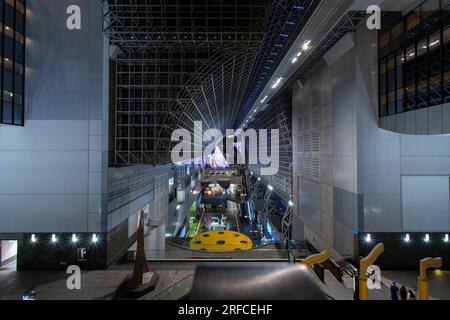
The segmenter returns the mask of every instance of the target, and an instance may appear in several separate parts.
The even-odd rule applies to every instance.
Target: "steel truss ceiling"
[[[276,68],[279,59],[287,49],[290,36],[299,32],[301,19],[306,17],[315,1],[307,0],[104,0],[104,31],[112,44],[121,48],[123,52],[116,61],[115,133],[115,151],[112,163],[125,165],[135,163],[161,164],[170,162],[170,151],[173,145],[170,139],[174,129],[183,128],[194,131],[194,120],[203,122],[203,129],[216,128],[223,131],[232,127],[255,88],[259,88]],[[280,37],[289,39],[283,42]]]
[[[366,17],[366,12],[349,11],[323,39],[315,48],[290,79],[271,100],[268,107],[264,111],[257,113],[248,126],[255,129],[271,128],[280,130],[280,169],[277,175],[273,176],[260,176],[265,185],[270,185],[274,188],[274,192],[286,203],[292,200],[292,111],[291,90],[283,88],[290,88],[296,80],[304,76],[323,56],[336,43],[347,33],[355,30],[356,26]],[[248,166],[254,173],[259,173],[259,166]]]
[[[257,129],[279,129],[279,170],[277,174],[273,176],[259,176],[266,186],[270,185],[274,188],[274,192],[287,203],[292,199],[292,175],[293,177],[292,166],[292,93],[290,89],[286,89],[281,92],[273,99],[273,103],[270,109],[260,113],[258,117],[251,122],[251,127]],[[260,175],[260,165],[249,165],[249,169],[258,175]],[[274,153],[272,149],[272,157]]]

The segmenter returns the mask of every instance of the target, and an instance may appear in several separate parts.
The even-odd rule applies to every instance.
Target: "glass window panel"
[[[23,106],[20,104],[14,104],[14,124],[17,125],[21,125],[23,124],[22,120],[23,114],[22,116],[23,110]]]
[[[387,75],[386,70],[386,64],[387,63],[383,62],[382,63],[380,66],[380,94],[384,94],[387,92],[387,88],[386,86],[387,82],[386,79]]]
[[[416,87],[415,83],[408,85],[405,89],[407,102],[406,100],[406,108],[408,111],[416,109]]]
[[[396,62],[396,77],[397,89],[400,88],[402,88],[404,84],[403,78],[404,68],[405,58],[404,53],[405,52],[401,51],[397,53]]]
[[[422,55],[427,53],[428,46],[427,41],[426,39],[421,41],[417,44],[417,56],[422,56]]]
[[[3,93],[3,101],[12,102],[13,100],[13,96],[14,96],[12,92],[4,90]]]
[[[15,28],[18,32],[23,33],[24,33],[24,18],[23,14],[17,11],[16,12],[16,23]]]
[[[15,88],[14,86],[15,93],[23,94],[23,76],[21,74],[17,73],[15,75]]]
[[[4,123],[11,124],[13,123],[12,118],[12,112],[13,114],[12,107],[13,109],[12,104],[11,102],[4,102],[3,105],[2,120]]]
[[[415,48],[416,47],[412,46],[408,48],[406,52],[406,61],[411,61],[415,59]]]
[[[430,35],[429,44],[429,49],[430,51],[435,50],[439,48],[440,48],[441,42],[441,36],[440,32],[438,33],[436,33],[431,36]]]
[[[450,102],[450,71],[446,71],[446,72],[444,75],[444,103]]]
[[[22,63],[24,60],[24,48],[22,44],[18,42],[16,42],[15,45],[15,61],[18,62]]]
[[[395,91],[391,91],[393,92],[389,92],[388,97],[388,115],[392,115],[396,113],[396,102]]]
[[[428,106],[428,80],[426,79],[419,81],[417,87],[417,108],[423,108]]]
[[[407,30],[409,30],[413,28],[419,24],[420,22],[420,11],[417,11],[417,8],[416,10],[407,15],[407,20],[406,18],[407,24]]]
[[[423,2],[421,11],[423,19],[425,19],[438,13],[439,13],[440,7],[440,0],[427,0]]]
[[[23,102],[23,96],[20,94],[15,94],[14,97],[14,103],[17,104],[22,104]]]
[[[16,61],[15,66],[15,71],[20,74],[23,74],[23,65],[21,63],[17,63]]]
[[[8,91],[12,91],[13,89],[13,74],[12,70],[4,69],[4,76],[3,89]]]
[[[439,74],[430,78],[430,105],[437,105],[442,103],[442,90],[441,83],[442,85],[441,79],[441,75]]]
[[[14,36],[14,32],[13,28],[9,27],[10,26],[5,26],[4,32],[6,36],[10,37],[12,39]]]
[[[16,31],[16,38],[15,40],[20,43],[23,44],[24,44],[24,38],[23,34]]]
[[[0,73],[0,83],[3,89],[0,107],[0,113],[2,117],[1,122],[5,124],[23,125],[23,111],[24,113],[23,103],[24,68],[23,64],[24,60],[24,49],[25,39],[24,35],[25,23],[25,2],[22,0],[0,0],[0,25],[2,32],[0,42],[0,53],[4,54],[0,58],[3,63],[3,69]]]
[[[386,32],[380,36],[380,48],[383,48],[389,44],[390,38],[389,32],[390,31]]]
[[[405,112],[404,111],[404,92],[403,88],[397,90],[397,105],[396,103],[397,110],[396,108],[397,113]]]
[[[16,4],[16,10],[23,14],[25,14],[25,9],[23,4],[19,1],[17,1]]]
[[[6,25],[11,26],[9,27],[14,27],[14,8],[9,5],[5,5],[4,21]]]
[[[403,21],[399,21],[392,29],[391,34],[392,39],[396,39],[402,36],[403,35],[403,31],[404,25]]]
[[[2,59],[4,60],[4,67],[7,69],[12,70],[13,68],[14,62],[10,59],[6,58]]]
[[[450,40],[450,26],[448,27],[446,27],[443,33],[443,41],[444,43],[448,43]]]
[[[8,37],[4,37],[4,56],[10,59],[14,59],[14,42],[12,38]]]
[[[387,116],[387,95],[385,94],[380,96],[380,115],[378,116],[382,117]]]

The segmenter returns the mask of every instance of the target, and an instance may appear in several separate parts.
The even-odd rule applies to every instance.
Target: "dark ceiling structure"
[[[319,1],[315,0],[104,0],[104,31],[111,44],[120,48],[122,53],[116,59],[116,69],[114,107],[114,154],[110,162],[116,165],[126,165],[138,163],[155,164],[170,163],[171,137],[173,130],[181,128],[194,132],[194,121],[201,121],[203,131],[212,128],[222,130],[233,129],[252,105],[280,62]]]

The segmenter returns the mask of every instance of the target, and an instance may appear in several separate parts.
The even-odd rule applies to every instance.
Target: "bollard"
[[[429,288],[427,276],[427,269],[432,267],[437,268],[441,267],[443,262],[442,263],[442,258],[438,257],[439,258],[426,258],[421,260],[420,263],[420,275],[418,279],[419,299],[420,300],[428,300],[429,298]]]

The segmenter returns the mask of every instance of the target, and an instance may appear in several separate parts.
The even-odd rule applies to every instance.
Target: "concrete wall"
[[[125,253],[129,247],[135,240],[140,211],[144,210],[149,220],[159,220],[161,223],[158,241],[151,241],[151,247],[147,247],[148,250],[165,250],[165,229],[169,222],[168,212],[169,202],[169,175],[172,169],[172,165],[154,167],[145,165],[141,166],[136,166],[116,168],[109,168],[108,221],[108,263],[110,263]]]
[[[403,206],[407,198],[411,196],[410,192],[402,188],[402,180],[414,177],[433,177],[440,176],[445,178],[450,176],[450,135],[419,135],[395,133],[378,127],[377,110],[378,105],[376,88],[377,78],[373,72],[377,67],[376,47],[371,46],[377,42],[377,36],[361,26],[357,33],[357,73],[356,90],[358,126],[358,192],[364,195],[364,211],[360,215],[360,231],[369,232],[393,232],[412,231],[419,232],[450,231],[450,207],[444,215],[433,203],[438,191],[431,187],[421,191],[422,201],[421,206],[429,209],[412,218]],[[450,119],[442,118],[442,127],[448,126]],[[416,122],[410,119],[405,124],[415,126]],[[427,112],[434,112],[435,108],[423,109]],[[427,133],[422,130],[419,134]],[[426,120],[424,124],[428,127]],[[438,132],[427,132],[433,134]]]
[[[356,76],[354,48],[343,56],[331,66],[322,61],[310,71],[306,77],[303,88],[299,86],[293,87],[293,111],[294,152],[294,180],[297,184],[298,195],[296,207],[297,216],[304,224],[304,235],[315,247],[320,249],[327,248],[337,254],[352,257],[354,252],[353,230],[357,228],[357,211],[359,198],[357,192],[357,156],[356,133],[357,126],[356,119],[355,90],[354,85]]]
[[[381,128],[391,131],[405,134],[416,135],[435,135],[450,134],[450,103],[442,105],[438,105],[428,108],[402,113],[381,118],[379,122]]]
[[[0,126],[0,232],[99,232],[106,230],[107,146],[108,77],[107,73],[108,51],[102,31],[101,1],[81,0],[28,0],[27,5],[26,78],[25,87],[25,127]],[[82,12],[82,30],[69,31],[66,26],[66,8],[72,4],[80,5]]]

